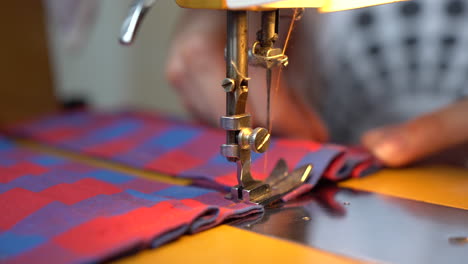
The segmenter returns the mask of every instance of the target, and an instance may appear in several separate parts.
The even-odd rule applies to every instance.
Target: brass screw
[[[267,129],[263,128],[255,128],[249,138],[249,145],[251,146],[252,150],[258,153],[262,153],[266,151],[268,148],[270,144],[270,135]]]

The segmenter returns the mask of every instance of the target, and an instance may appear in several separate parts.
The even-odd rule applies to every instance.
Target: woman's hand
[[[468,142],[468,98],[431,113],[417,118],[406,123],[380,128],[367,132],[362,139],[363,144],[388,166],[403,166],[429,157],[432,155]],[[464,159],[465,164],[468,160],[467,151],[462,152],[458,149],[456,160]]]

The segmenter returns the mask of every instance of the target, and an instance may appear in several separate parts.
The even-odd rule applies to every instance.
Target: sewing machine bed
[[[468,254],[466,241],[462,241],[468,233],[468,197],[466,193],[468,185],[468,170],[439,166],[394,170],[385,170],[362,179],[345,181],[337,185],[321,185],[311,193],[281,206],[267,209],[264,216],[222,226],[195,236],[185,237],[158,250],[149,250],[119,261],[123,263],[148,263],[155,261],[182,263],[188,258],[195,262],[230,263],[240,262],[251,263],[265,262],[274,263],[373,263],[464,263]],[[181,251],[185,252],[183,257],[176,255]]]

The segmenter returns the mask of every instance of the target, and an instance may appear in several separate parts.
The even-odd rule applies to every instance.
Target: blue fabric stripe
[[[115,171],[103,170],[96,170],[87,174],[88,177],[92,177],[100,180],[115,184],[124,183],[134,179],[133,177],[129,176],[126,174]]]
[[[44,237],[36,235],[19,235],[12,232],[7,231],[0,234],[0,260],[4,259],[20,254],[29,250],[33,248],[46,241]]]
[[[167,149],[171,149],[176,148],[188,142],[200,134],[202,131],[199,129],[193,128],[175,127],[167,131],[148,141],[147,143],[152,146],[156,146],[163,147]]]
[[[155,202],[159,202],[163,201],[168,200],[168,198],[157,196],[150,194],[143,193],[132,189],[129,189],[125,192],[137,198],[145,199],[151,201]]]
[[[31,160],[31,161],[40,165],[45,166],[54,166],[58,165],[63,164],[67,161],[66,160],[61,158],[49,156],[38,156]]]
[[[155,195],[169,197],[179,199],[189,199],[197,197],[201,195],[213,192],[212,190],[189,186],[172,186],[170,187],[160,191],[152,193]]]

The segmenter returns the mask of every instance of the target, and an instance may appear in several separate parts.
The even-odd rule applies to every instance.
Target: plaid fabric
[[[17,126],[9,131],[15,135],[29,138],[58,147],[126,164],[134,167],[151,170],[175,176],[194,179],[195,184],[226,190],[236,184],[236,165],[228,162],[219,153],[220,145],[225,141],[225,131],[212,129],[194,124],[170,119],[152,114],[138,112],[104,113],[75,112],[52,116]],[[365,175],[379,168],[379,164],[370,154],[359,148],[348,148],[336,145],[315,143],[310,141],[282,139],[274,139],[268,152],[264,155],[253,154],[251,172],[256,179],[265,179],[278,160],[283,157],[291,168],[299,167],[305,164],[313,164],[314,168],[308,183],[285,198],[291,199],[309,190],[323,177],[334,181]]]
[[[226,220],[247,216],[261,212],[262,208],[256,205],[236,204],[225,199],[221,193],[212,190],[188,186],[177,186],[136,178],[129,175],[72,162],[66,159],[34,153],[19,147],[0,136],[0,263],[76,263],[104,261],[133,251],[143,247],[155,247],[172,240],[186,233],[193,233],[215,226]],[[79,116],[70,116],[72,121]]]

